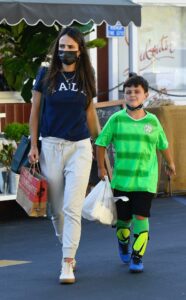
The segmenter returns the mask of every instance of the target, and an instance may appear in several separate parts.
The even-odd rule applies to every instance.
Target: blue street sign
[[[125,33],[124,25],[123,27],[120,22],[117,22],[116,25],[112,26],[113,25],[108,25],[107,23],[106,34],[107,38],[118,37],[124,37]]]

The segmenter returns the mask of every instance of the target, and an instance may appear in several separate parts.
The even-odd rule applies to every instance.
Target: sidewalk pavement
[[[61,252],[60,245],[55,237],[53,228],[51,222],[47,219],[32,219],[21,216],[16,218],[0,220],[0,300],[37,300],[41,299],[50,300],[138,300],[186,300],[186,240],[185,236],[186,224],[186,196],[174,196],[170,198],[159,198],[153,200],[152,211],[150,222],[150,241],[144,259],[145,272],[141,274],[129,274],[127,266],[122,264],[119,259],[115,233],[115,229],[92,222],[83,220],[82,236],[77,258],[77,270],[76,274],[77,282],[72,285],[59,285],[58,280],[60,268]],[[11,262],[6,261],[12,261],[13,265],[3,266]]]

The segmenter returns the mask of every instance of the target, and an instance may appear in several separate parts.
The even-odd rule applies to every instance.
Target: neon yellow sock
[[[146,250],[147,245],[148,241],[149,233],[149,222],[148,218],[146,218],[142,220],[137,219],[134,215],[133,217],[133,221],[134,229],[133,227],[134,235],[135,239],[133,245],[133,253],[140,256],[143,256]]]
[[[128,243],[130,238],[130,231],[131,221],[128,222],[120,220],[117,220],[117,225],[116,223],[117,231],[117,238],[123,243]]]

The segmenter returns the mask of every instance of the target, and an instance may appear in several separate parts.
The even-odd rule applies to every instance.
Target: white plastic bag
[[[85,199],[82,211],[82,216],[86,219],[93,221],[98,221],[103,224],[108,225],[112,225],[116,223],[116,219],[117,219],[115,203],[114,204],[113,196],[109,181],[108,176],[105,176],[105,181],[101,180],[92,190]]]

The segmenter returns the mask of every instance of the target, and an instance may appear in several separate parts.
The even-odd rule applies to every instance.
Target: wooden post
[[[1,132],[2,127],[1,124],[1,120],[2,118],[6,118],[6,113],[0,113],[0,134]]]

